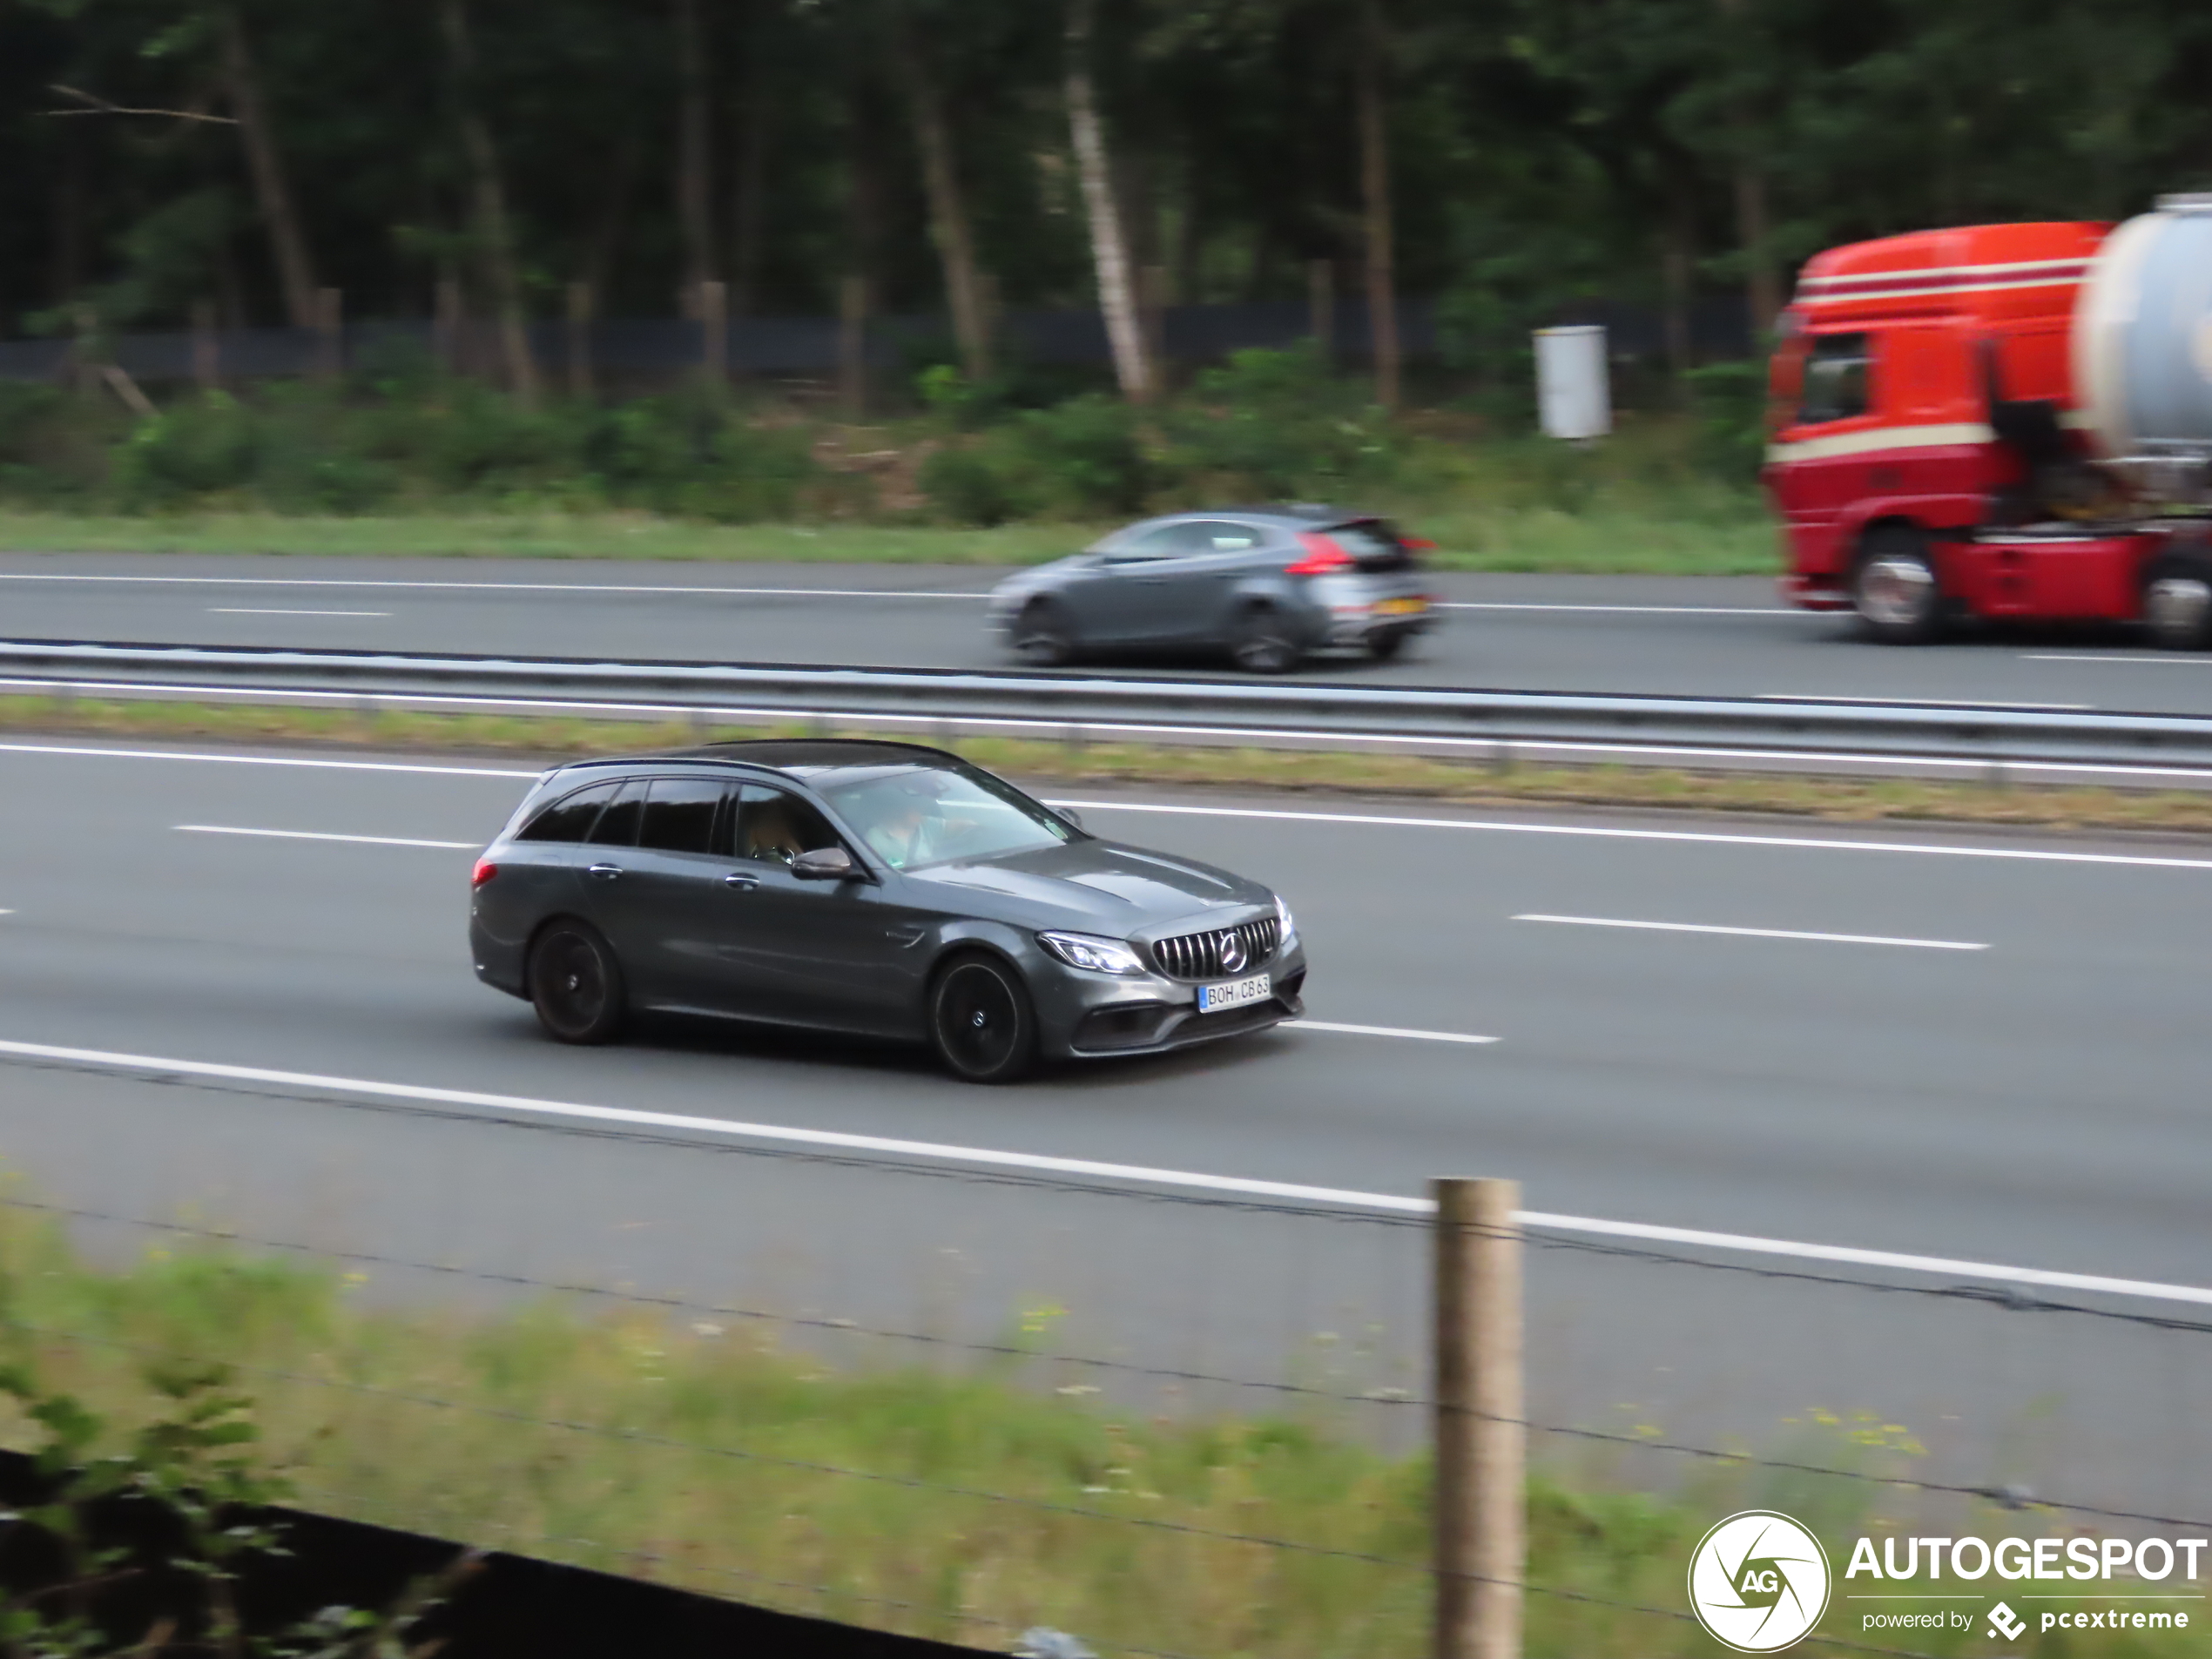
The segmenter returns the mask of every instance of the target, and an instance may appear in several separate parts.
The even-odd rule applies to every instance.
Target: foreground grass
[[[2212,793],[1831,778],[1615,765],[1501,767],[1398,755],[1105,744],[1076,745],[996,738],[966,738],[951,745],[983,766],[1042,784],[1168,784],[1405,796],[1474,805],[1540,805],[1782,813],[1841,822],[1940,822],[2059,829],[2212,833]],[[383,749],[513,753],[543,763],[580,755],[637,752],[716,740],[796,732],[678,723],[2,696],[0,731],[230,742],[325,743]],[[837,727],[846,736],[866,729],[858,722]],[[911,726],[884,733],[913,739]]]
[[[1413,1659],[1426,1649],[1426,1472],[1422,1460],[1384,1456],[1338,1433],[1325,1410],[1263,1419],[1155,1417],[1053,1392],[1051,1361],[1015,1357],[970,1372],[834,1367],[778,1346],[773,1325],[641,1314],[594,1317],[550,1301],[493,1316],[374,1307],[368,1277],[208,1250],[152,1250],[122,1271],[90,1268],[47,1221],[14,1207],[0,1211],[0,1351],[129,1431],[172,1406],[147,1386],[148,1370],[179,1356],[226,1362],[257,1403],[262,1454],[313,1508],[1002,1652],[1013,1633],[1036,1622],[1076,1632],[1103,1649],[1298,1659]],[[1530,1659],[1608,1659],[1710,1653],[1710,1642],[1680,1615],[1683,1562],[1720,1505],[1779,1504],[1839,1532],[1862,1525],[1869,1488],[1831,1478],[1719,1468],[1669,1500],[1538,1481],[1530,1488],[1530,1584],[1528,1615]],[[2030,1644],[2052,1655],[2206,1653],[2202,1632],[2155,1641],[2086,1638]],[[1831,1466],[1853,1455],[1843,1425],[1828,1443],[1794,1448]],[[21,1415],[0,1414],[0,1440],[21,1448],[42,1438]],[[1978,1637],[1938,1639],[1936,1651],[1978,1650]],[[1852,1618],[1832,1611],[1829,1632],[1849,1636]]]

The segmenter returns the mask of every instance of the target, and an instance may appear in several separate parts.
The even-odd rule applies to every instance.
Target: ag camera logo
[[[1775,1512],[1746,1511],[1725,1518],[1705,1534],[1693,1554],[1687,1581],[1691,1608],[1707,1632],[1730,1648],[1746,1653],[1770,1653],[1792,1646],[1811,1632],[1829,1604],[1831,1575],[1824,1551],[1815,1535],[1797,1521]]]

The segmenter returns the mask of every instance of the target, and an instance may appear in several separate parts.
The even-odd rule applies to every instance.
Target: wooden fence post
[[[720,280],[703,280],[698,284],[696,301],[701,329],[703,375],[707,383],[714,387],[726,384],[728,378],[728,330],[727,286]]]
[[[192,376],[197,388],[204,394],[220,388],[219,337],[217,331],[216,307],[211,300],[200,300],[192,302],[190,314],[190,346]]]
[[[442,276],[435,284],[433,331],[434,352],[444,374],[455,377],[464,372],[462,293],[458,279]]]
[[[587,399],[593,395],[593,366],[591,357],[591,327],[595,309],[592,285],[583,280],[567,284],[564,346],[567,388],[572,398]]]
[[[853,275],[844,278],[840,284],[840,317],[839,340],[839,388],[840,402],[848,419],[863,419],[867,408],[867,342],[869,284],[864,276]]]
[[[1521,1250],[1518,1221],[1520,1184],[1510,1180],[1444,1178],[1432,1184],[1437,1211],[1434,1245],[1434,1659],[1521,1659],[1525,1542],[1526,1468]]]
[[[1333,363],[1336,311],[1334,261],[1326,260],[1310,260],[1308,267],[1310,333],[1325,363]]]
[[[343,370],[343,300],[341,289],[327,287],[317,289],[315,312],[315,374],[322,380],[337,380]]]

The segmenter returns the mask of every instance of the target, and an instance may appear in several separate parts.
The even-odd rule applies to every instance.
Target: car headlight
[[[1297,929],[1292,913],[1281,897],[1278,894],[1273,901],[1278,919],[1280,929],[1278,949],[1287,949],[1297,941]]]
[[[1049,951],[1068,965],[1083,970],[1118,974],[1136,974],[1146,971],[1144,963],[1135,949],[1125,942],[1103,937],[1079,934],[1044,932],[1036,936]]]

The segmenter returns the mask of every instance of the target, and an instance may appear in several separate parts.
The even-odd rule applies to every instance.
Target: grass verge
[[[1114,783],[1187,785],[1399,796],[1474,805],[1531,805],[1778,813],[1844,822],[1952,823],[2055,829],[2212,833],[2212,793],[1850,779],[1616,765],[1497,767],[1399,755],[1103,744],[1079,745],[988,737],[959,739],[953,746],[983,766],[1026,779],[1063,785]],[[759,730],[579,718],[0,696],[0,732],[240,742],[334,744],[370,748],[516,754],[543,764],[578,755],[631,752],[768,734]]]
[[[1102,1650],[1306,1659],[1411,1659],[1426,1650],[1426,1461],[1380,1453],[1339,1433],[1325,1409],[1263,1418],[1160,1417],[1055,1392],[1050,1359],[1015,1355],[968,1372],[833,1366],[777,1346],[772,1328],[642,1312],[594,1318],[550,1301],[492,1314],[373,1306],[367,1275],[214,1250],[152,1250],[122,1269],[88,1266],[48,1218],[0,1209],[0,1351],[127,1433],[170,1408],[150,1376],[182,1358],[224,1362],[256,1404],[260,1453],[310,1507],[1001,1652],[1032,1623],[1076,1632]],[[1734,1507],[1780,1507],[1835,1536],[1865,1526],[1868,1487],[1827,1475],[1716,1465],[1664,1500],[1539,1478],[1530,1487],[1529,1659],[1623,1659],[1710,1653],[1712,1643],[1680,1613],[1683,1566],[1706,1523]],[[2028,1649],[2054,1656],[2204,1654],[2202,1629],[2155,1636],[2044,1638]],[[1821,1413],[1826,1439],[1793,1450],[1829,1467],[1865,1468],[1849,1424]],[[0,1413],[0,1440],[22,1447],[44,1438],[13,1403]],[[1929,1651],[1979,1650],[1975,1632],[1932,1637]],[[1825,1630],[1851,1640],[1857,1618],[1838,1601]],[[1992,1512],[2003,1532],[2046,1524]]]
[[[924,525],[819,524],[715,525],[637,514],[529,513],[442,513],[368,517],[319,517],[250,513],[111,516],[0,510],[0,551],[225,554],[704,562],[917,563],[998,566],[1030,565],[1079,550],[1111,527],[1104,523],[1022,523],[987,529]],[[1440,543],[1431,562],[1444,570],[1586,573],[1770,574],[1776,569],[1776,533],[1755,515],[1676,521],[1629,511],[1578,513],[1533,506],[1476,513],[1464,509],[1405,515],[1408,527]]]

